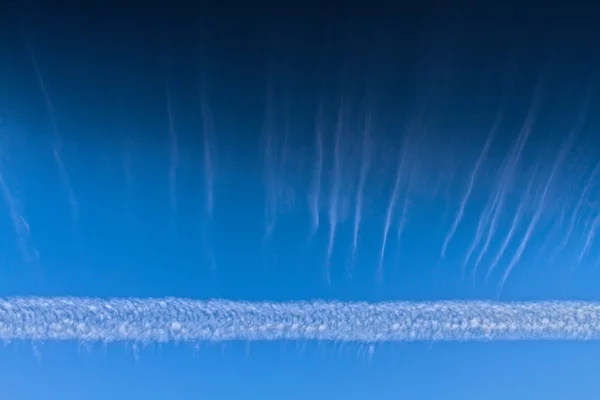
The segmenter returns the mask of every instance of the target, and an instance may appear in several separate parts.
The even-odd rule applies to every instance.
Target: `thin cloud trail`
[[[149,299],[124,298],[107,300],[92,298],[62,297],[13,297],[0,300],[0,341],[34,341],[129,342],[156,343],[176,342],[266,341],[291,340],[376,343],[381,342],[513,341],[524,340],[600,340],[600,302],[552,301],[506,303],[478,301],[400,302],[375,303],[357,302],[326,302],[322,301],[282,303],[217,300],[201,301],[175,298]]]
[[[130,137],[125,142],[122,164],[124,175],[125,190],[124,197],[128,223],[129,227],[131,227],[133,223],[133,202],[135,190],[134,187],[135,180],[134,167],[133,154],[134,142]]]
[[[462,269],[462,273],[464,277],[468,264],[475,251],[482,239],[484,230],[488,223],[491,217],[492,212],[495,207],[497,202],[498,192],[495,197],[496,198],[488,200],[488,203],[480,215],[478,221],[475,234],[470,246],[467,250],[465,258],[463,262]],[[476,271],[472,271],[472,275],[475,276]]]
[[[485,280],[488,281],[492,273],[495,269],[502,258],[508,246],[511,242],[522,219],[528,205],[529,205],[529,201],[532,196],[532,189],[541,163],[538,163],[525,191],[524,199],[519,204],[512,221],[511,226],[500,247],[490,265],[486,274]]]
[[[216,271],[216,261],[212,247],[209,233],[207,232],[209,229],[214,217],[214,179],[215,170],[214,147],[213,149],[215,139],[214,134],[214,123],[210,106],[204,95],[201,99],[200,109],[201,113],[203,131],[204,171],[204,190],[205,200],[206,222],[203,226],[202,231],[202,244],[205,250],[206,260],[210,266],[212,271]]]
[[[371,116],[369,113],[366,117],[362,146],[361,165],[358,186],[356,194],[356,202],[354,218],[353,240],[352,251],[352,260],[355,261],[358,249],[358,241],[360,226],[362,218],[362,210],[363,206],[364,190],[370,166],[370,150],[371,120]]]
[[[528,226],[524,236],[517,250],[506,269],[500,282],[499,287],[501,289],[514,267],[518,264],[537,225],[541,217],[547,206],[547,200],[548,194],[557,174],[561,168],[569,152],[583,127],[587,115],[584,111],[575,128],[570,132],[569,136],[560,150],[557,158],[552,168],[548,179],[545,185],[535,212]]]
[[[177,176],[179,164],[179,146],[177,133],[175,127],[175,122],[173,112],[173,102],[171,90],[164,51],[163,49],[161,64],[164,81],[165,99],[165,103],[167,115],[169,150],[169,168],[168,172],[169,186],[170,220],[171,225],[175,224],[177,217]]]
[[[29,224],[24,216],[23,209],[19,199],[15,197],[11,191],[9,186],[5,179],[3,172],[4,167],[2,166],[3,162],[9,160],[2,145],[0,145],[0,191],[8,209],[12,224],[17,240],[17,245],[23,259],[27,262],[36,262],[39,258],[39,254],[37,250],[31,243],[30,229]]]
[[[498,113],[497,114],[487,139],[484,149],[480,155],[480,160],[485,159],[490,149],[485,147],[491,144],[496,135],[505,114],[505,104],[508,96],[511,92],[513,87],[513,82],[512,77],[514,76],[516,64],[512,63],[507,76],[507,84],[504,91],[502,103]],[[481,214],[479,219],[475,236],[469,247],[461,269],[462,274],[464,279],[466,268],[475,250],[481,241],[483,234],[483,230],[489,221],[497,200],[495,198],[493,203],[489,201]],[[479,159],[470,178],[470,183],[473,182],[480,167]],[[472,191],[467,191],[466,200]],[[501,187],[500,183],[497,190],[499,191]],[[458,227],[455,220],[456,226],[454,230]],[[499,196],[496,193],[496,198]]]
[[[400,157],[397,163],[396,175],[393,189],[388,202],[382,236],[382,243],[380,249],[378,266],[376,276],[377,280],[382,280],[383,278],[385,255],[389,232],[391,226],[396,205],[399,196],[401,183],[402,179],[404,176],[405,163],[407,162],[408,153],[408,149],[410,138],[409,134],[406,134],[403,139],[402,150],[401,148]],[[402,222],[398,232],[398,240],[400,240],[401,234],[400,230],[404,227]],[[405,215],[402,216],[402,221],[404,220]],[[406,198],[404,204],[406,206]]]
[[[506,168],[501,176],[501,182],[498,189],[492,206],[489,211],[490,213],[486,219],[491,216],[491,220],[483,247],[480,252],[475,262],[472,273],[475,275],[480,264],[487,253],[492,240],[495,235],[498,222],[505,204],[509,189],[513,183],[522,154],[527,144],[537,117],[538,113],[540,98],[540,89],[539,85],[534,94],[534,100],[518,138],[507,160]]]
[[[412,170],[408,172],[407,183],[404,195],[402,201],[402,210],[399,216],[396,237],[395,265],[399,265],[401,262],[400,258],[402,254],[402,241],[405,229],[408,223],[408,218],[409,208],[414,205],[412,200],[410,199],[411,195],[410,195],[412,187],[414,183],[413,181],[416,174],[415,175]]]
[[[583,247],[579,254],[578,258],[578,262],[581,263],[589,251],[589,247],[592,243],[596,235],[597,230],[600,226],[600,212],[594,218],[590,228],[586,236],[586,239]]]
[[[513,156],[513,158],[502,179],[502,182],[500,187],[496,194],[496,199],[494,200],[493,211],[488,231],[482,248],[475,262],[473,270],[476,272],[484,257],[487,253],[492,240],[495,235],[497,226],[504,208],[509,188],[515,176],[515,169],[528,137],[529,133],[529,128],[526,133],[527,136],[521,141],[519,141],[516,148],[516,152]]]
[[[565,248],[571,236],[577,219],[580,215],[580,210],[584,203],[587,199],[587,195],[594,182],[597,175],[600,170],[600,164],[596,164],[584,187],[583,191],[576,205],[569,222],[568,228],[562,240],[550,256],[550,263]],[[586,101],[572,131],[569,136],[570,140],[569,144],[574,140],[573,136],[582,132],[589,113],[590,102]],[[581,262],[586,252],[591,239],[590,230],[586,239],[586,244],[579,257],[579,262]],[[594,219],[593,227],[596,223]]]
[[[17,244],[23,258],[27,262],[34,262],[39,258],[39,254],[36,248],[30,244],[30,230],[29,225],[25,218],[23,217],[19,201],[13,196],[7,184],[1,171],[0,172],[0,190],[7,206],[9,210],[10,216],[14,231],[17,237]]]
[[[174,124],[171,93],[167,83],[166,94],[166,104],[168,120],[169,152],[170,161],[169,170],[169,196],[172,216],[171,217],[171,224],[175,222],[177,214],[177,174],[179,162],[179,151],[178,140]]]
[[[501,120],[500,116],[496,121],[489,135],[469,177],[469,181],[453,223],[443,242],[441,253],[441,259],[445,258],[447,249],[454,236],[459,225],[462,220],[466,206],[472,192],[476,178],[483,162],[486,158]]]
[[[265,233],[262,244],[266,244],[271,238],[272,233],[276,224],[279,207],[278,204],[278,179],[276,171],[276,153],[273,135],[273,105],[271,84],[270,82],[266,95],[266,104],[264,133],[265,137],[264,158],[264,169],[266,189],[265,210]]]
[[[287,187],[283,188],[283,184],[285,183],[286,171],[288,164],[288,160],[290,133],[290,129],[289,125],[290,121],[290,111],[289,102],[287,98],[283,103],[284,112],[283,131],[283,137],[282,144],[279,157],[279,162],[278,169],[279,179],[282,184],[282,188],[284,192],[281,196],[285,196],[285,200],[289,200],[289,197],[286,197],[288,188]]]
[[[409,179],[409,185],[407,189],[407,192],[404,197],[403,202],[402,214],[401,214],[398,228],[397,233],[397,244],[399,245],[402,239],[402,236],[404,232],[408,218],[408,209],[411,204],[409,200],[409,196],[411,185],[410,187],[411,179]]]
[[[308,202],[309,202],[309,209],[311,216],[311,230],[309,236],[310,239],[316,234],[319,229],[320,223],[320,205],[321,183],[323,171],[323,161],[324,157],[323,140],[323,107],[322,104],[319,108],[315,133],[315,163],[313,171],[312,180]]]
[[[595,179],[597,175],[600,170],[600,162],[594,168],[591,174],[576,205],[569,221],[568,228],[561,242],[555,249],[551,255],[549,259],[550,264],[554,260],[567,245],[570,239],[578,217],[580,217],[580,211],[583,205],[589,191],[593,183],[595,183]]]
[[[54,137],[53,152],[53,157],[58,167],[61,180],[64,187],[67,192],[67,196],[71,209],[73,221],[73,225],[76,226],[79,214],[79,204],[76,196],[71,184],[71,180],[66,168],[62,160],[62,138],[58,129],[57,120],[54,106],[48,91],[35,55],[31,46],[28,40],[26,40],[26,48],[34,68],[37,80],[44,97],[51,124]]]
[[[326,258],[326,280],[330,284],[330,266],[339,220],[340,218],[339,213],[342,179],[342,168],[341,137],[345,128],[346,99],[342,98],[338,114],[338,119],[334,138],[333,159],[333,168],[331,172],[332,178],[329,199],[328,215],[329,221],[329,227],[328,242]]]
[[[212,141],[214,137],[214,129],[211,111],[207,100],[203,98],[201,102],[201,111],[203,126],[204,168],[205,191],[206,201],[206,208],[208,219],[212,220],[213,216],[214,202],[214,161],[212,151]]]
[[[474,239],[468,249],[463,265],[463,274],[468,264],[476,249],[479,245],[483,236],[484,230],[489,223],[487,234],[484,246],[479,255],[472,272],[473,277],[476,275],[477,267],[486,252],[495,230],[495,226],[499,213],[502,209],[505,195],[510,181],[512,182],[515,167],[518,162],[523,149],[528,140],[530,133],[530,128],[536,118],[539,106],[542,80],[539,80],[536,89],[534,89],[534,98],[523,127],[520,132],[516,142],[512,147],[509,154],[504,161],[499,176],[500,181],[495,190],[495,195],[488,203],[482,212],[480,216]]]
[[[278,140],[275,132],[279,128],[278,123],[276,105],[277,99],[275,95],[272,82],[269,81],[266,96],[265,119],[263,131],[264,139],[264,172],[266,187],[265,222],[265,234],[263,238],[263,246],[267,245],[270,241],[277,224],[278,217],[293,206],[294,194],[292,189],[287,183],[286,178],[290,155],[290,130],[289,126],[290,114],[289,104],[287,98],[282,102],[283,116],[282,138]]]

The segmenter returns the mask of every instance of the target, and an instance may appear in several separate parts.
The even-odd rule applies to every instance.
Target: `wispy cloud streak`
[[[385,303],[305,302],[278,303],[268,302],[244,302],[221,300],[200,301],[174,298],[154,299],[121,299],[17,297],[0,299],[0,340],[73,341],[111,342],[118,341],[160,342],[181,341],[282,340],[308,340],[358,342],[455,341],[566,340],[600,340],[600,302],[560,302],[554,301],[505,303],[480,301],[390,302]]]

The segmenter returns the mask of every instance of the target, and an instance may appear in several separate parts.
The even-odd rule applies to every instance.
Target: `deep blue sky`
[[[91,8],[67,2],[56,8],[16,5],[5,13],[0,50],[0,170],[4,183],[0,213],[0,296],[43,295],[219,298],[272,301],[330,299],[351,301],[465,299],[534,300],[557,299],[598,300],[597,240],[594,235],[599,191],[594,179],[580,208],[578,204],[598,159],[598,59],[593,33],[594,7],[515,11],[511,5],[434,5],[321,7],[185,6]],[[375,347],[372,355],[368,344],[298,343],[246,343],[152,346],[135,351],[128,344],[84,347],[71,343],[12,343],[0,350],[0,393],[11,399],[335,398],[594,399],[600,388],[593,369],[600,347],[583,343],[395,344]],[[538,95],[538,116],[514,173],[490,250],[473,276],[473,258],[462,274],[462,264],[483,210],[501,180],[499,173]],[[440,259],[441,246],[459,208],[472,170],[500,108],[504,115],[444,261]],[[366,115],[372,120],[372,140],[356,257],[351,256]],[[335,142],[340,105],[344,103],[338,206],[340,220],[328,264],[330,202],[335,184]],[[383,264],[383,280],[376,279],[387,208],[393,191],[399,157],[405,143],[410,167],[404,170]],[[518,210],[526,210],[504,255],[487,282],[484,277]],[[522,255],[499,293],[498,284],[539,208],[541,216]],[[320,191],[313,191],[317,155],[316,126],[322,128],[323,166]],[[579,117],[585,121],[554,176],[551,171]],[[320,193],[320,229],[311,237],[311,200]],[[396,240],[405,193],[409,194],[405,231],[400,242]],[[275,205],[273,234],[265,238],[268,205]],[[175,135],[177,152],[176,180],[170,180],[169,174]],[[559,254],[553,255],[574,220],[569,241]],[[214,207],[209,214],[207,186],[211,181]],[[210,180],[206,180],[206,155],[210,156]],[[170,135],[168,102],[174,125]],[[41,80],[52,104],[49,111]]]

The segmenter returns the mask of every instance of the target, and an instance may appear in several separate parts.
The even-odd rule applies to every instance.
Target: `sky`
[[[98,8],[69,1],[51,10],[42,4],[9,6],[0,30],[0,296],[218,299],[273,302],[326,300],[347,302],[492,300],[501,302],[561,300],[598,301],[600,218],[598,211],[598,56],[592,39],[594,7],[515,12],[511,4],[447,6],[442,2],[385,9],[381,3],[365,10],[358,2],[339,7],[245,6],[235,10],[215,4]],[[364,343],[281,341],[152,344],[13,341],[0,348],[0,392],[8,399],[177,399],[297,398],[594,399],[600,389],[593,367],[600,353],[598,342],[535,341],[468,343]]]

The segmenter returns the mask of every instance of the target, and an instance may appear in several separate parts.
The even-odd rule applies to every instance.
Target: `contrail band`
[[[262,340],[304,340],[360,342],[543,340],[600,340],[600,303],[588,302],[562,302],[554,301],[510,303],[475,301],[403,302],[370,303],[360,302],[292,302],[286,303],[215,300],[203,301],[173,298],[153,299],[108,299],[65,297],[52,298],[36,297],[0,298],[0,340],[69,341],[88,341],[95,342],[132,341],[140,342]]]

